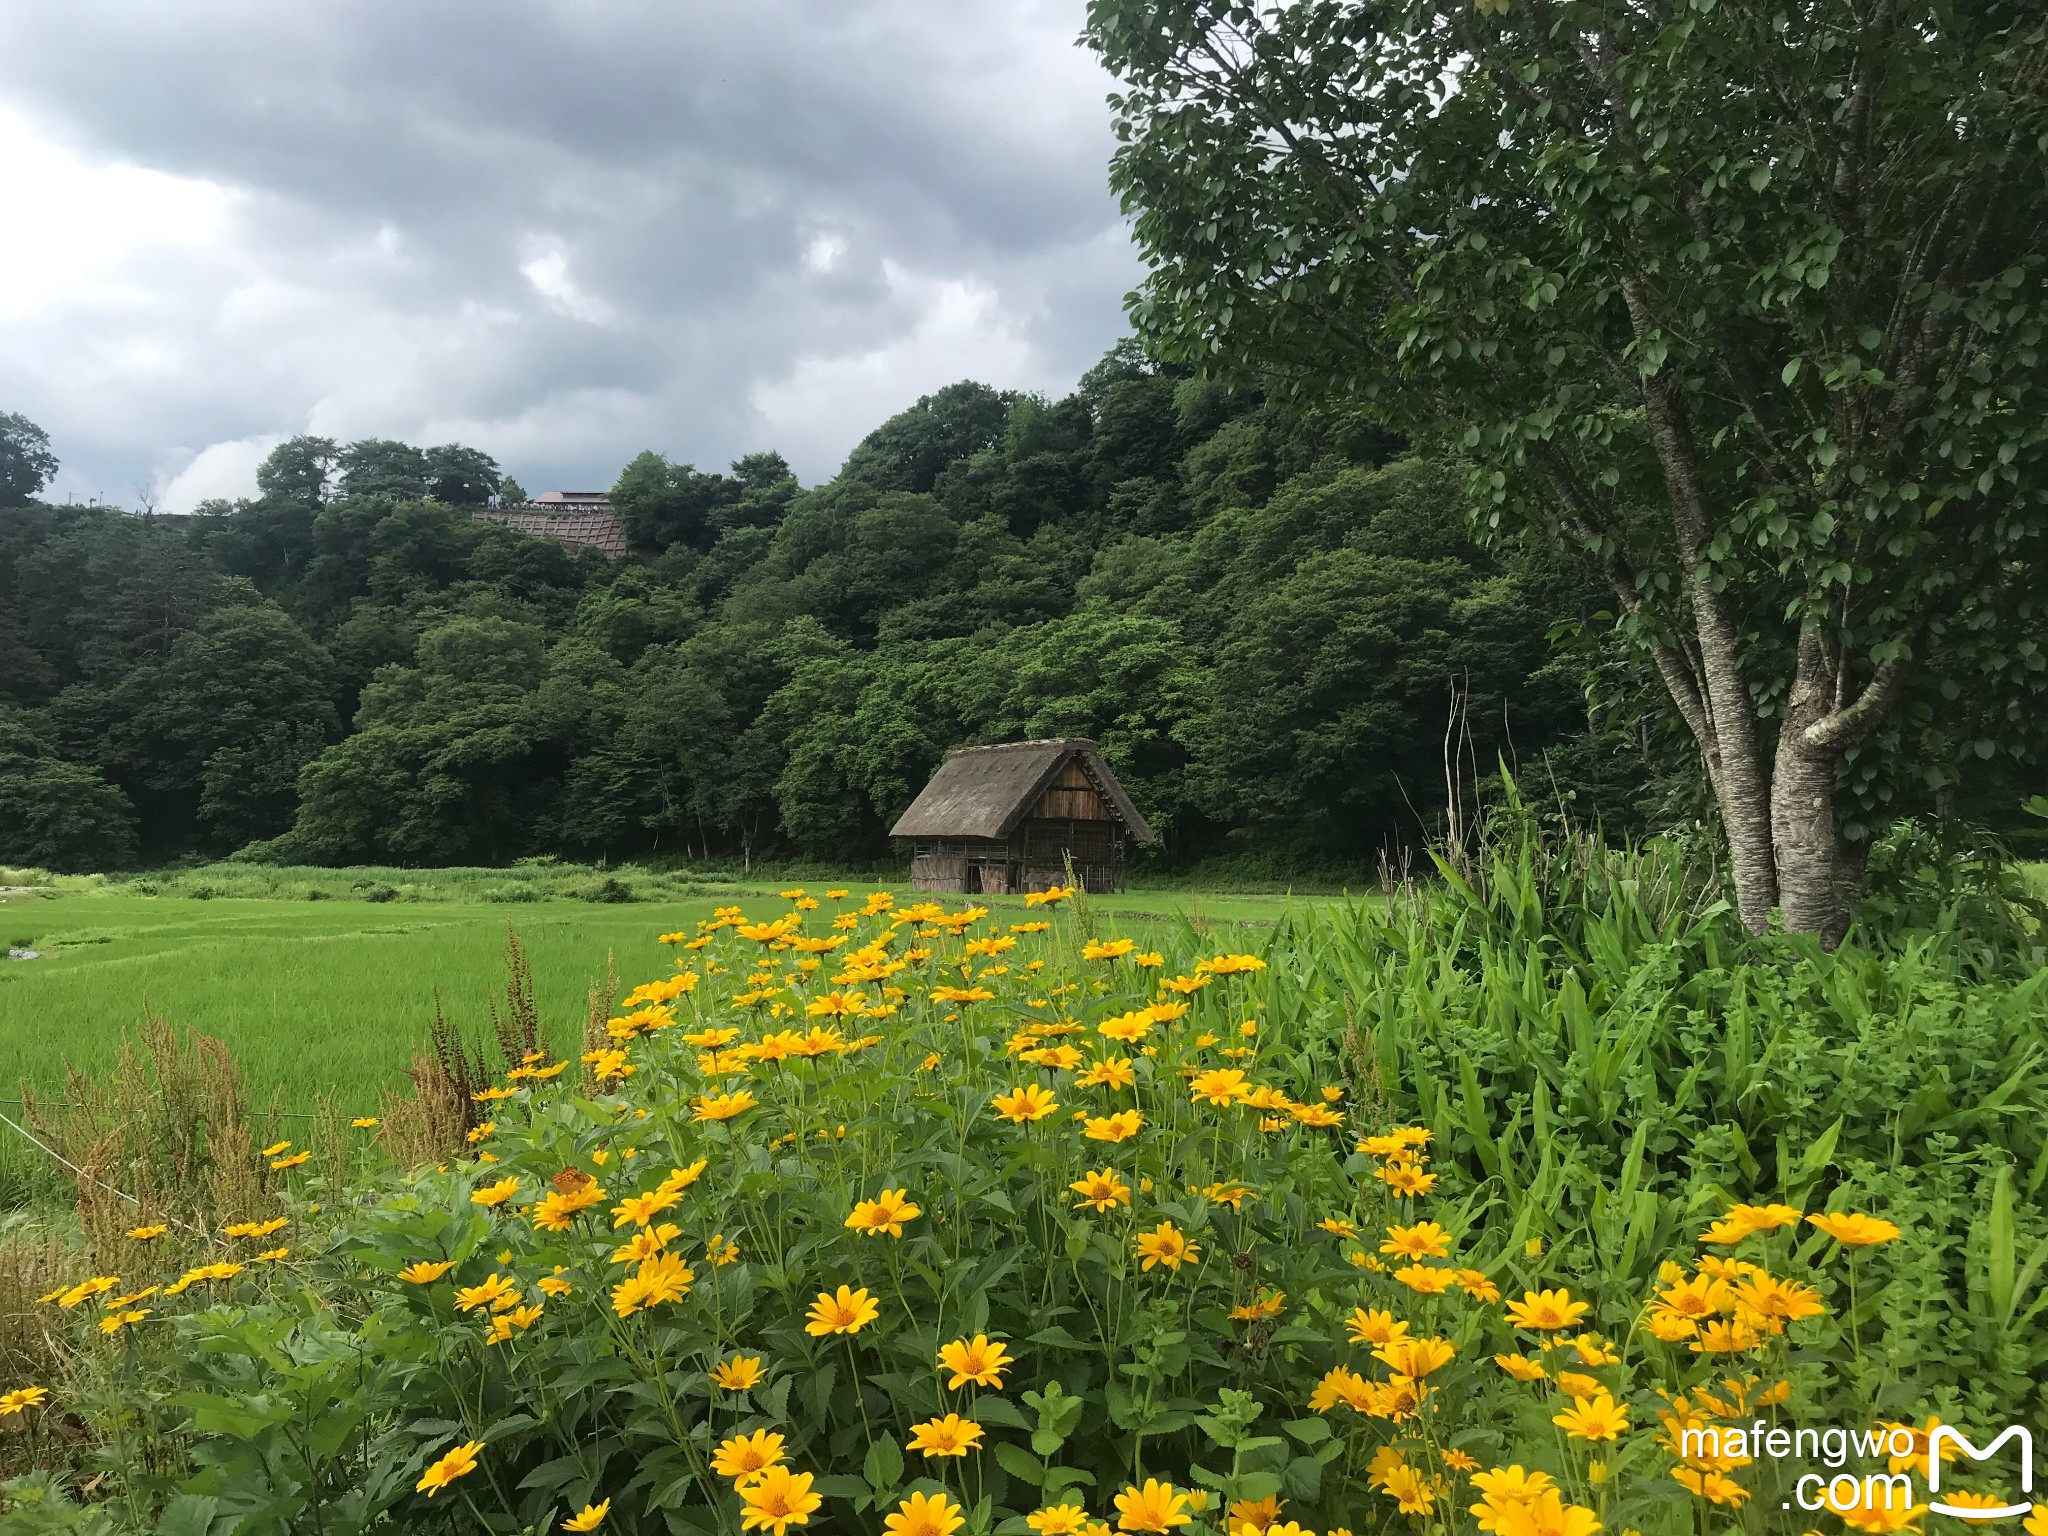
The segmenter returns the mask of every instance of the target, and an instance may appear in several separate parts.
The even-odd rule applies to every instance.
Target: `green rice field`
[[[738,904],[767,916],[785,909],[774,883],[702,883],[620,871],[632,901],[590,900],[590,870],[497,871],[259,870],[219,866],[172,877],[122,882],[60,879],[33,887],[10,887],[0,902],[0,948],[35,948],[40,959],[0,961],[0,1100],[14,1100],[23,1081],[42,1091],[60,1088],[71,1066],[94,1077],[112,1072],[123,1039],[146,1009],[229,1045],[253,1100],[304,1111],[318,1094],[333,1094],[353,1113],[375,1113],[381,1089],[402,1083],[404,1067],[424,1044],[436,1007],[475,1040],[489,1033],[491,997],[503,997],[506,934],[515,932],[532,966],[539,1012],[554,1047],[567,1050],[579,1042],[590,989],[603,979],[608,957],[624,986],[668,970],[670,957],[657,935],[692,925],[721,905]],[[1094,903],[1108,927],[1134,933],[1183,919],[1232,927],[1273,922],[1289,899],[1276,896],[1136,891]],[[848,880],[857,894],[875,885]]]

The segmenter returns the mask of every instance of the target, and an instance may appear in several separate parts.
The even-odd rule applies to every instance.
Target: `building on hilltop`
[[[474,508],[471,515],[478,520],[498,523],[526,533],[550,538],[570,548],[595,547],[614,560],[628,553],[625,529],[606,492],[547,491],[528,501]]]
[[[912,888],[935,892],[1000,894],[1039,890],[1065,882],[1070,861],[1074,878],[1090,893],[1121,889],[1128,845],[1152,845],[1155,835],[1106,764],[1095,741],[1063,737],[954,750],[891,829],[890,836],[912,842]]]

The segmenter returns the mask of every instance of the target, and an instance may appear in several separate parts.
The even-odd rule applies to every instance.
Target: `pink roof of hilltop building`
[[[532,535],[550,538],[570,548],[595,547],[613,559],[627,554],[626,532],[605,491],[547,491],[528,501],[476,508],[471,515],[480,520],[495,522]]]

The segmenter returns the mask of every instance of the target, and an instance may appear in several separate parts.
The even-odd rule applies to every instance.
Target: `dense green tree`
[[[33,500],[57,473],[59,461],[51,450],[47,433],[17,413],[0,412],[0,507],[19,506]]]
[[[451,444],[427,449],[425,456],[425,495],[445,505],[464,507],[485,505],[499,494],[502,477],[496,461],[479,450]]]
[[[260,498],[266,502],[316,510],[325,504],[341,461],[341,449],[333,439],[302,435],[284,440],[267,455],[255,474]]]
[[[1554,621],[1585,634],[1592,612],[1575,582],[1472,544],[1453,472],[1419,459],[1387,465],[1400,443],[1353,409],[1298,410],[1257,388],[1201,379],[1122,345],[1061,400],[953,385],[884,425],[831,483],[803,489],[777,453],[751,453],[714,475],[646,453],[626,468],[619,496],[641,550],[617,562],[471,516],[495,465],[466,451],[293,439],[267,461],[257,499],[209,505],[182,527],[89,507],[0,510],[0,665],[0,687],[42,742],[37,769],[133,803],[147,859],[251,844],[268,857],[322,861],[490,861],[530,854],[878,857],[894,819],[953,746],[1042,734],[1094,735],[1180,861],[1228,850],[1247,827],[1297,862],[1371,861],[1385,842],[1423,833],[1441,801],[1399,792],[1439,758],[1453,675],[1472,702],[1476,743],[1534,754],[1568,740],[1589,786],[1611,763],[1585,730],[1577,693],[1588,656],[1545,647]]]
[[[0,862],[64,872],[88,872],[126,867],[136,852],[132,810],[122,793],[89,768],[61,759],[50,745],[33,733],[19,714],[0,705]]]
[[[2048,674],[2048,377],[2041,355],[2048,314],[2047,19],[2021,0],[1694,0],[1637,8],[1580,0],[1487,0],[1471,9],[1419,1],[1090,0],[1088,38],[1120,81],[1114,175],[1152,270],[1132,314],[1165,356],[1317,397],[1364,402],[1416,442],[1472,457],[1475,507],[1487,527],[1556,541],[1582,558],[1692,735],[1720,811],[1744,919],[1839,936],[1858,886],[1868,819],[1952,781],[1975,759],[2038,760]]]
[[[718,474],[700,473],[690,464],[672,464],[662,455],[648,450],[630,461],[611,490],[611,499],[634,547],[656,552],[677,545],[699,550],[709,549],[716,536],[715,513],[739,500],[741,485]]]
[[[849,456],[842,474],[884,491],[929,492],[946,466],[1000,442],[1009,410],[1017,397],[975,382],[961,382],[921,398],[915,406],[891,418],[860,442]]]

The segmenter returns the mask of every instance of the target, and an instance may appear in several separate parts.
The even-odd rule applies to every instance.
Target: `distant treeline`
[[[1578,576],[1535,555],[1482,548],[1467,531],[1462,471],[1414,457],[1363,417],[1302,413],[1156,367],[1124,344],[1057,402],[960,382],[923,399],[872,432],[829,483],[803,490],[777,453],[750,454],[719,475],[642,453],[612,492],[637,553],[618,563],[472,518],[471,507],[518,491],[475,449],[294,438],[269,456],[254,500],[210,503],[185,520],[31,501],[55,464],[26,421],[0,416],[0,460],[30,467],[0,484],[0,523],[0,859],[70,868],[114,867],[245,848],[291,863],[491,863],[525,855],[754,854],[871,859],[886,852],[886,828],[949,748],[1032,735],[1094,736],[1178,863],[1249,853],[1279,869],[1361,863],[1427,832],[1446,804],[1446,732],[1457,690],[1465,766],[1544,759],[1531,795],[1616,827],[1636,818],[1663,737],[1640,721],[1606,738],[1588,728],[1598,653],[1568,645],[1600,606]]]

